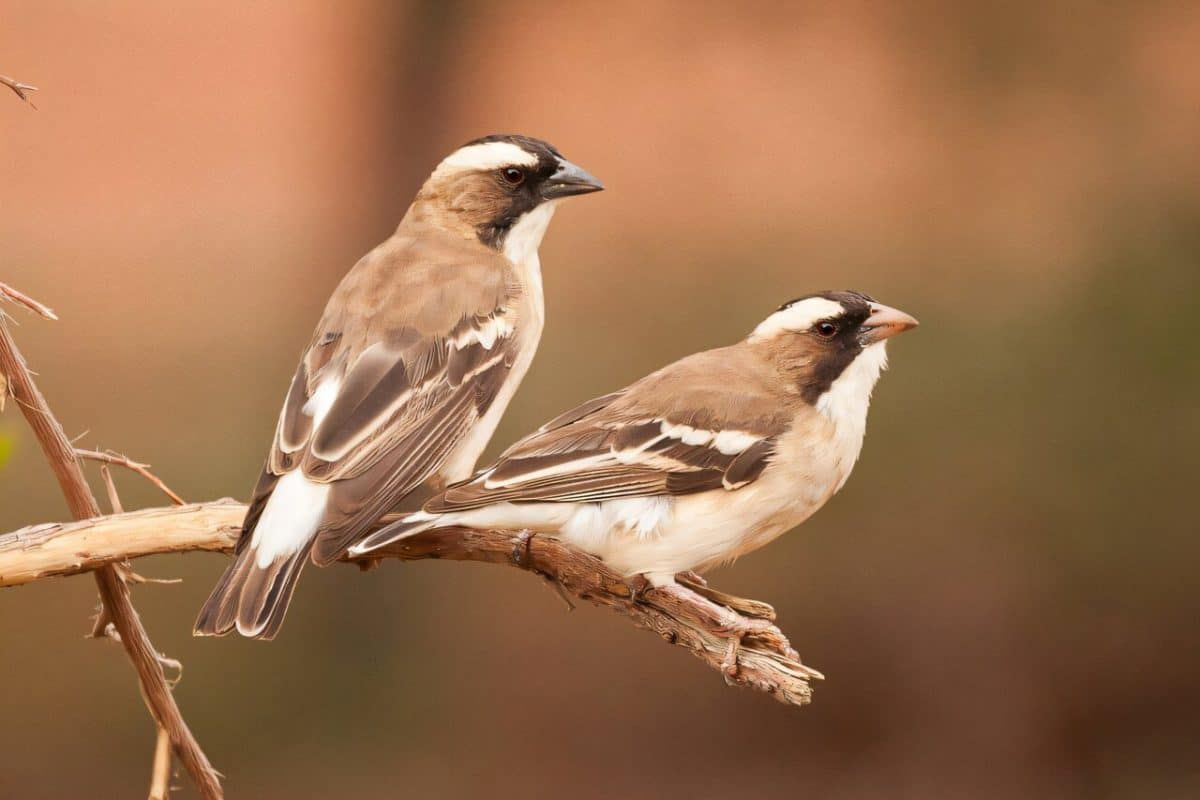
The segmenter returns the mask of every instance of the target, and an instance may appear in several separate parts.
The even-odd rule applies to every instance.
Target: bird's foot
[[[532,565],[531,546],[535,533],[527,529],[517,533],[513,540],[513,545],[510,556],[514,565],[522,569],[530,570]]]
[[[722,670],[728,682],[734,680],[739,672],[739,658],[744,648],[772,651],[793,662],[810,677],[819,678],[819,673],[802,666],[798,654],[784,635],[770,619],[745,615],[727,604],[715,601],[685,583],[678,583],[656,587],[648,594],[647,601],[676,616],[685,616],[695,622],[713,636],[725,642],[727,647],[722,663]]]
[[[632,601],[636,603],[645,602],[645,596],[647,591],[654,587],[652,583],[644,574],[636,574],[626,579],[625,584],[629,591],[629,596]]]
[[[707,583],[701,576],[689,571],[676,576],[677,582],[699,595],[717,604],[722,605],[744,616],[773,622],[777,619],[775,609],[770,605],[760,601],[734,596],[709,587]]]

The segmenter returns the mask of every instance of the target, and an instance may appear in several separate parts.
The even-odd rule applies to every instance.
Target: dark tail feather
[[[246,549],[236,555],[223,574],[203,606],[193,627],[193,634],[204,636],[219,636],[227,634],[235,628],[238,602],[247,571],[253,567],[253,550]]]
[[[305,547],[290,556],[277,559],[265,568],[256,566],[254,548],[248,548],[236,555],[233,563],[228,567],[201,610],[193,630],[195,635],[224,635],[235,629],[244,636],[267,640],[273,639],[282,624],[299,576],[308,557],[309,548]]]

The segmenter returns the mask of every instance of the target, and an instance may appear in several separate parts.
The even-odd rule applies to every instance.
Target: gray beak
[[[602,190],[604,186],[599,180],[586,171],[571,162],[564,160],[560,160],[558,168],[543,184],[541,188],[541,196],[547,200],[594,192]]]

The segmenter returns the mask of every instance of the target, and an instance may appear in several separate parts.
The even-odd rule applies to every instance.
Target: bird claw
[[[721,671],[728,683],[734,683],[739,673],[738,659],[745,639],[752,638],[765,644],[791,660],[799,662],[799,656],[779,630],[769,621],[760,619],[743,617],[733,612],[725,623],[712,629],[714,634],[727,637],[727,650],[721,665]]]
[[[730,600],[730,596],[702,587],[698,590],[685,578],[672,586],[659,588],[667,594],[674,594],[694,606],[706,607],[709,611],[702,617],[707,620],[706,629],[714,636],[727,641],[727,651],[722,662],[722,671],[728,680],[736,678],[738,671],[738,657],[751,640],[756,648],[767,648],[790,660],[800,664],[799,656],[773,621],[759,614],[746,614],[734,606],[748,607],[758,611],[758,607],[767,605],[756,601],[744,601],[732,604],[721,600]]]
[[[729,639],[727,651],[721,665],[721,671],[725,678],[727,683],[733,683],[733,680],[737,677],[739,669],[738,662],[738,657],[741,647],[741,638],[736,636]]]
[[[638,574],[627,578],[625,582],[629,592],[630,600],[635,603],[641,603],[645,602],[645,593],[653,587],[649,580],[643,574]]]
[[[709,587],[706,581],[698,575],[689,571],[676,576],[677,582],[699,595],[710,601],[728,608],[743,616],[772,622],[776,620],[776,613],[774,608],[768,604],[760,601],[734,596]]]
[[[514,537],[513,546],[511,553],[511,559],[515,565],[523,569],[530,569],[532,563],[531,554],[531,544],[535,534],[529,530],[522,530]]]

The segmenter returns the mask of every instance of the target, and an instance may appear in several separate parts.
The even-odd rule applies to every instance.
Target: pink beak
[[[910,315],[900,310],[877,303],[871,303],[871,316],[861,326],[861,339],[864,345],[878,342],[918,326],[918,321]]]

